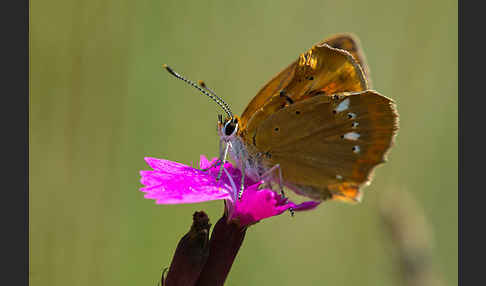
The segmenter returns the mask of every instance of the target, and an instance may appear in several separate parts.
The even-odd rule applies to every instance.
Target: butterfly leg
[[[283,198],[285,198],[285,194],[282,185],[283,180],[282,178],[280,166],[279,164],[276,164],[260,176],[264,182],[269,181],[271,181],[275,179],[274,174],[275,171],[278,170],[278,179],[277,177],[280,192]]]
[[[220,166],[222,163],[222,162],[219,158],[215,163],[211,164],[212,165],[207,168],[201,169],[200,170],[204,172],[205,172],[213,168],[214,167]]]
[[[243,159],[243,158],[240,159],[241,165],[240,169],[241,171],[241,180],[240,189],[238,195],[238,200],[240,200],[242,196],[244,188],[245,170],[245,163]]]
[[[220,158],[221,163],[219,172],[218,173],[218,177],[217,175],[216,181],[219,181],[223,172],[224,165],[226,162],[228,151],[229,148],[231,144],[229,141],[226,145],[225,150],[224,148],[224,153],[222,154],[222,158]]]
[[[283,188],[283,179],[281,169],[279,164],[277,164],[275,165],[264,173],[261,177],[262,177],[265,182],[267,180],[264,178],[271,178],[268,180],[274,179],[274,171],[278,170],[278,179],[277,177],[279,188],[282,198],[286,199],[286,197]],[[289,211],[292,217],[294,216],[294,212],[293,208],[289,208]]]

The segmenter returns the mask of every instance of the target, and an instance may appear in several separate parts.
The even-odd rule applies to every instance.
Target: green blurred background
[[[366,188],[363,202],[356,206],[331,201],[310,212],[297,214],[295,218],[283,215],[266,220],[250,228],[227,281],[228,285],[398,285],[396,255],[379,215],[379,207],[385,193],[403,189],[413,195],[429,222],[434,241],[433,260],[435,269],[445,285],[457,285],[458,233],[458,164],[457,1],[451,1],[200,1],[124,0],[70,1],[48,0],[30,2],[30,279],[31,285],[155,285],[163,267],[168,266],[178,241],[189,228],[193,211],[205,209],[214,224],[222,214],[222,202],[170,206],[156,205],[139,191],[139,170],[148,169],[143,159],[147,155],[196,165],[200,154],[216,156],[218,141],[215,129],[218,110],[215,104],[167,74],[160,64],[167,63],[193,80],[203,79],[240,114],[249,101],[266,81],[318,41],[337,32],[352,32],[359,36],[370,67],[374,88],[397,102],[401,128],[388,162],[377,169],[373,183]]]

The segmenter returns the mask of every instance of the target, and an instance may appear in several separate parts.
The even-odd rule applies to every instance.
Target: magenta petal
[[[293,203],[286,198],[282,198],[281,195],[270,189],[266,189],[258,190],[258,184],[255,184],[245,189],[245,190],[241,199],[237,201],[236,206],[231,218],[235,219],[236,218],[242,226],[249,225],[266,218],[282,214],[285,211],[291,208],[295,211],[311,210],[318,206],[321,202],[309,201],[298,204]]]
[[[214,160],[215,162],[216,158],[214,159],[210,162],[204,155],[200,155],[200,159],[199,166],[200,169],[205,169],[210,167],[213,162]]]
[[[321,202],[312,201],[296,204],[281,196],[271,189],[258,190],[259,183],[255,182],[249,178],[245,178],[244,192],[240,200],[236,199],[241,183],[241,171],[228,162],[224,166],[223,173],[218,183],[216,179],[221,167],[212,167],[207,171],[203,171],[179,163],[166,160],[146,157],[146,161],[153,170],[140,172],[141,176],[141,183],[145,186],[139,190],[145,193],[145,198],[156,200],[156,204],[171,204],[194,203],[215,200],[225,199],[228,218],[239,222],[241,226],[250,225],[260,220],[280,214],[291,208],[295,211],[301,211],[313,209],[318,206]],[[210,162],[205,156],[201,155],[199,165],[201,169],[206,169],[216,162],[217,158],[213,158]]]
[[[146,161],[155,171],[141,171],[141,183],[146,186],[139,190],[146,193],[144,198],[155,199],[157,204],[173,204],[192,203],[231,198],[229,191],[231,187],[223,182],[216,182],[215,177],[210,174],[176,162],[153,158],[145,158]]]
[[[293,206],[289,204],[283,204],[280,195],[269,189],[257,190],[258,183],[253,186],[246,188],[241,199],[237,201],[235,209],[233,213],[233,218],[237,218],[241,226],[249,225],[262,219],[281,214],[283,212]]]

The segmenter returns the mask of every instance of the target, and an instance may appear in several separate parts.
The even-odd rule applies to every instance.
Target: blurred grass
[[[222,211],[222,202],[177,206],[157,206],[139,192],[139,170],[147,168],[142,157],[151,156],[196,164],[200,154],[217,155],[216,115],[219,111],[215,105],[168,75],[160,66],[165,62],[192,79],[203,79],[239,113],[265,82],[313,44],[336,32],[352,32],[360,36],[370,67],[375,90],[397,101],[401,128],[388,162],[377,170],[374,181],[366,190],[363,203],[355,206],[331,202],[312,212],[298,214],[293,220],[285,215],[266,220],[250,229],[227,281],[227,285],[395,285],[394,266],[378,215],[378,204],[381,194],[395,188],[407,188],[423,207],[435,237],[434,261],[446,285],[457,285],[457,215],[458,167],[457,1],[441,1],[250,1],[241,2],[209,1],[68,1],[48,0],[31,2],[30,49],[30,282],[35,285],[155,285],[163,266],[168,266],[178,240],[189,228],[193,211],[205,209],[215,224]]]

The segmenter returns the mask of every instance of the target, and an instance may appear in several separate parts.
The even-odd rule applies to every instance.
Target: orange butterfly
[[[283,194],[283,186],[315,200],[338,199],[351,202],[360,200],[360,188],[370,182],[373,169],[379,164],[385,162],[386,153],[392,145],[398,128],[398,116],[395,105],[392,100],[370,89],[369,71],[356,37],[348,34],[339,34],[316,44],[267,83],[250,102],[240,117],[232,113],[228,105],[202,82],[200,87],[165,66],[170,73],[194,86],[217,102],[228,115],[223,122],[221,115],[218,121],[218,132],[220,136],[220,163],[225,162],[228,153],[242,172],[242,186],[246,175],[256,181],[277,182]]]

